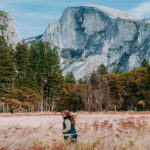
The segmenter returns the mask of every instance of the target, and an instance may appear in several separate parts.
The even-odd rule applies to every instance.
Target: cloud
[[[129,12],[130,13],[137,17],[138,18],[150,18],[150,2],[146,2],[142,3],[136,7],[131,9]]]

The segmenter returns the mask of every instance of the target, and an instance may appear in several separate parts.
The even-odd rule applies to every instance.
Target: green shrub
[[[4,112],[3,111],[0,107],[0,113]]]

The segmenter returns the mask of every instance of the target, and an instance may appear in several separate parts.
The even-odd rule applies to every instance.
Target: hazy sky
[[[140,0],[0,0],[0,10],[3,10],[8,12],[12,14],[15,18],[19,32],[20,36],[22,39],[39,35],[43,33],[49,23],[54,22],[56,22],[60,17],[64,9],[65,8],[69,6],[78,6],[88,4],[93,4],[114,8],[132,13],[135,16],[139,18],[150,18],[150,1]]]

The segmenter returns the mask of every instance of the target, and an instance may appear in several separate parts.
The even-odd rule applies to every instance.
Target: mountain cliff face
[[[12,44],[12,45],[14,48],[19,41],[20,43],[20,40],[18,32],[15,21],[12,15],[10,15],[10,14],[3,11],[0,11],[0,36],[2,36],[3,35],[5,39],[8,43],[8,44]]]
[[[88,6],[72,7],[66,8],[63,13],[62,16],[58,22],[49,25],[41,37],[42,41],[49,42],[53,45],[58,46],[61,58],[61,62],[63,69],[64,76],[68,71],[72,71],[77,79],[81,78],[93,71],[97,69],[100,64],[105,64],[110,72],[112,71],[113,67],[116,67],[118,71],[127,71],[139,67],[144,58],[150,62],[150,20],[141,20],[137,19],[133,16],[121,11],[109,8],[97,6],[87,5]]]

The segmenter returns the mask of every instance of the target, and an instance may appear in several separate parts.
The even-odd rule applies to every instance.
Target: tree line
[[[8,46],[4,38],[0,36],[0,97],[2,110],[7,112],[12,109],[16,111],[45,111],[49,110],[53,112],[55,100],[59,97],[59,93],[62,87],[63,83],[63,78],[59,61],[59,57],[55,46],[53,49],[48,43],[44,43],[41,41],[38,43],[34,42],[28,47],[26,42],[18,43],[15,50],[11,46]]]
[[[29,46],[24,42],[18,43],[15,49],[10,45],[7,45],[7,43],[3,37],[0,37],[0,112],[24,112],[51,111],[60,111],[64,109],[68,109],[72,111],[93,111],[126,110],[146,110],[150,109],[150,67],[147,61],[145,60],[142,62],[141,67],[135,70],[124,73],[118,73],[115,67],[112,73],[108,73],[107,68],[102,63],[99,67],[98,70],[94,71],[85,78],[78,81],[76,81],[74,76],[72,72],[68,72],[65,77],[63,77],[61,68],[60,64],[59,55],[56,47],[52,47],[49,43],[45,43],[41,41],[37,43],[34,40]]]
[[[107,110],[105,111],[112,110],[149,110],[150,108],[150,67],[147,61],[145,60],[141,63],[141,67],[135,70],[132,70],[128,72],[122,73],[113,73],[108,74],[106,68],[105,69],[105,74],[102,70],[99,72],[93,72],[91,75],[87,85],[90,89],[88,93],[90,93],[89,96],[90,101],[91,105],[89,105],[90,109],[95,110],[93,111],[98,111]],[[100,68],[104,68],[106,66],[102,65],[101,66]]]

